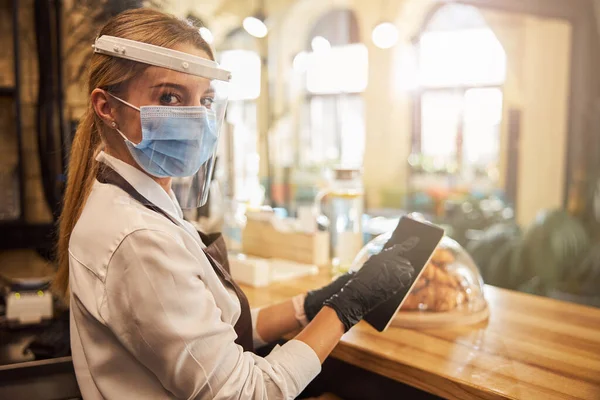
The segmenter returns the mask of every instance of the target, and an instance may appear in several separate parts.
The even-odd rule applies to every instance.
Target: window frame
[[[358,99],[361,101],[363,109],[363,118],[364,120],[365,103],[363,97],[363,92],[351,92],[329,93],[312,93],[307,91],[302,102],[302,108],[308,107],[310,108],[312,101],[317,98],[322,99],[335,99],[336,112],[341,98],[350,99]],[[335,125],[336,129],[335,136],[336,145],[340,156],[338,161],[336,163],[341,162],[343,138],[341,124],[338,111],[335,114]],[[301,159],[303,150],[299,149],[297,160],[298,165],[305,164]],[[313,131],[312,122],[312,116],[309,115],[310,130]],[[324,160],[325,164],[330,161]],[[364,134],[366,137],[366,128]],[[363,150],[363,159],[364,157],[364,148]],[[312,141],[312,134],[311,136],[311,143]],[[300,137],[300,132],[298,134]]]

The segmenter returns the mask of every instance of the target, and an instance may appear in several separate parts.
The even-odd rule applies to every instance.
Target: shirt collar
[[[97,161],[106,164],[114,170],[133,186],[133,188],[152,203],[179,220],[183,220],[183,215],[182,210],[172,190],[168,193],[155,181],[143,172],[136,168],[102,151],[101,151],[96,158]]]

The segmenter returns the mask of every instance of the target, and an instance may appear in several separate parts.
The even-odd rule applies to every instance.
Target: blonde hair
[[[101,134],[103,122],[96,114],[90,100],[88,106],[77,130],[71,147],[67,182],[62,211],[59,221],[59,234],[57,250],[58,256],[58,270],[53,282],[53,290],[66,301],[69,296],[69,256],[68,251],[70,238],[75,225],[80,216],[95,179],[99,163],[94,159],[101,148],[102,140]],[[173,16],[149,9],[137,9],[126,11],[114,17],[104,26],[99,35],[109,35],[143,42],[159,46],[170,48],[183,44],[190,44],[207,53],[211,59],[215,59],[212,50],[199,34],[198,28]],[[143,72],[149,65],[104,55],[93,54],[89,66],[88,95],[97,87],[114,92],[124,90],[129,80]]]

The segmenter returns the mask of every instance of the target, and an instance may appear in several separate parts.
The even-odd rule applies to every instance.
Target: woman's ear
[[[97,88],[92,91],[91,96],[91,102],[95,112],[109,128],[113,129],[116,125],[115,114],[114,116],[113,109],[109,102],[109,96],[107,92],[102,89]]]

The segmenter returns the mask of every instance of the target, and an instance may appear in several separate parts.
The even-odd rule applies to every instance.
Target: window
[[[259,56],[256,52],[248,50],[228,50],[222,52],[220,56],[220,64],[224,69],[228,70],[233,74],[230,82],[229,101],[236,102],[234,101],[252,100],[257,99],[260,94],[261,61]]]
[[[302,111],[299,144],[298,164],[302,167],[321,167],[329,165],[340,164],[357,166],[362,165],[365,142],[364,104],[361,93],[366,88],[368,80],[368,52],[365,45],[358,43],[358,26],[354,14],[347,10],[335,10],[322,17],[315,25],[309,37],[308,50],[301,53],[296,57],[294,64],[295,71],[304,74],[306,100]]]
[[[364,105],[361,97],[355,94],[337,94],[335,95],[326,95],[312,96],[304,107],[304,120],[309,122],[304,124],[301,134],[301,145],[303,150],[302,160],[309,165],[320,165],[334,163],[338,163],[346,165],[358,165],[362,163],[365,141]]]
[[[453,31],[436,31],[424,33],[421,37],[419,45],[419,74],[420,82],[423,87],[443,87],[467,85],[500,85],[505,81],[506,73],[506,55],[500,43],[491,29],[487,28],[476,28]]]
[[[312,52],[307,53],[306,89],[309,93],[318,94],[359,93],[366,89],[368,77],[368,55],[366,47],[362,44],[349,44],[351,45],[336,46],[324,51]]]
[[[229,131],[232,136],[228,142],[230,148],[229,153],[232,157],[230,163],[233,167],[232,173],[234,182],[233,193],[229,193],[239,200],[246,201],[250,195],[251,189],[258,180],[258,162],[259,158],[257,144],[257,110],[256,99],[260,96],[261,80],[261,61],[259,56],[256,52],[249,50],[236,50],[225,50],[219,54],[219,64],[225,69],[232,72],[232,78],[229,84],[229,101],[225,120],[233,128]]]
[[[449,5],[441,8],[434,16],[418,41],[419,61],[418,76],[420,81],[417,121],[411,159],[412,170],[410,184],[412,191],[419,191],[442,187],[446,190],[461,189],[485,195],[498,190],[499,181],[500,133],[503,98],[502,86],[506,77],[506,55],[503,47],[476,8],[462,5]],[[421,179],[421,173],[437,172],[436,179]]]

